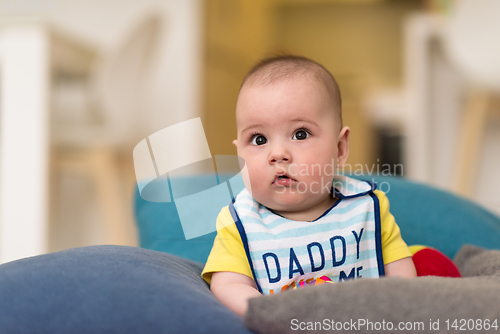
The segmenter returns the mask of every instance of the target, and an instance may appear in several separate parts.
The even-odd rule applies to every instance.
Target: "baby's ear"
[[[233,145],[237,150],[237,140],[235,140],[237,139],[233,140],[232,145],[233,143]]]
[[[338,167],[342,167],[347,161],[347,160],[349,153],[349,140],[350,128],[346,126],[346,127],[342,128],[339,134],[338,141],[338,153],[337,151],[338,157],[337,155],[338,161]]]

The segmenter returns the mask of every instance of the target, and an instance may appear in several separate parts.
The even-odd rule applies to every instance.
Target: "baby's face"
[[[232,143],[237,147],[238,155],[244,159],[249,173],[250,188],[253,196],[259,203],[279,213],[306,211],[333,200],[330,194],[331,185],[336,167],[345,163],[348,152],[348,128],[341,129],[336,112],[333,108],[325,87],[307,77],[297,79],[283,80],[267,85],[257,85],[244,87],[240,93],[236,109],[236,115],[238,138]]]

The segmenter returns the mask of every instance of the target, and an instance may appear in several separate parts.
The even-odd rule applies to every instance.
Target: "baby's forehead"
[[[286,80],[270,84],[256,85],[249,85],[243,88],[240,94],[236,108],[236,120],[238,129],[244,128],[249,124],[253,124],[258,123],[263,125],[292,123],[298,120],[309,120],[313,122],[318,122],[325,117],[336,115],[335,107],[330,98],[328,92],[317,83],[313,81],[305,80]]]
[[[300,77],[287,77],[280,80],[275,80],[271,82],[263,81],[250,81],[241,87],[238,97],[236,108],[236,114],[242,111],[245,111],[248,104],[257,104],[261,97],[269,94],[270,91],[279,91],[284,94],[291,94],[291,100],[305,102],[309,100],[312,96],[304,96],[300,94],[292,94],[299,90],[309,90],[322,99],[327,104],[333,104],[333,108],[335,109],[335,102],[331,97],[327,88],[320,79],[309,76],[302,76]]]
[[[309,73],[302,75],[298,75],[288,76],[270,81],[265,76],[260,80],[249,80],[243,84],[238,95],[238,99],[245,94],[251,94],[254,96],[261,94],[265,94],[270,90],[280,89],[284,90],[309,89],[328,94],[328,87],[322,80]]]
[[[276,85],[285,84],[290,82],[301,85],[308,86],[318,85],[326,88],[327,85],[321,76],[319,72],[310,70],[299,70],[289,73],[287,72],[279,74],[275,73],[272,71],[267,71],[264,69],[263,69],[251,75],[245,79],[240,89],[240,94],[244,89],[253,88],[264,88],[271,87]]]
[[[236,125],[239,132],[251,125],[256,123],[271,126],[270,124],[278,124],[293,123],[293,120],[300,119],[309,119],[317,123],[326,118],[333,117],[333,123],[342,125],[342,121],[339,115],[338,105],[321,81],[316,78],[302,77],[295,78],[291,77],[283,78],[282,80],[270,82],[250,82],[241,88],[236,107]],[[307,93],[301,95],[302,90]],[[265,109],[267,112],[260,112]]]

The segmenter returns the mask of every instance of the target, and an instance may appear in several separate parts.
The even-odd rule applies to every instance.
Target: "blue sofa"
[[[400,177],[368,176],[349,176],[374,182],[380,190],[385,191],[390,202],[390,209],[400,227],[403,238],[409,245],[422,244],[436,248],[452,259],[460,247],[465,244],[472,244],[487,248],[500,248],[500,218],[472,202],[449,193],[423,184],[412,182]],[[144,201],[137,193],[135,203],[135,209],[138,227],[140,244],[142,248],[151,249],[176,255],[199,262],[204,263],[208,257],[216,232],[195,239],[185,240],[180,222],[177,216],[174,203],[157,203]],[[202,183],[205,177],[201,177],[196,182]]]
[[[208,286],[199,276],[211,248],[215,232],[195,239],[185,240],[174,203],[157,203],[145,201],[137,194],[134,202],[141,248],[114,246],[99,246],[80,248],[28,258],[0,265],[0,333],[225,333],[250,333],[239,318],[217,301],[211,293]],[[399,224],[403,237],[408,244],[423,244],[435,247],[452,258],[463,244],[472,244],[491,249],[500,249],[500,218],[466,200],[428,186],[390,177],[362,177],[376,182],[382,190],[386,191],[391,203],[391,211]]]

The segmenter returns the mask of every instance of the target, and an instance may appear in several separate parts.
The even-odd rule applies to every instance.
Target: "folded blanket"
[[[244,319],[245,326],[258,333],[308,333],[329,332],[333,330],[354,331],[361,333],[390,332],[397,330],[404,332],[418,331],[420,333],[454,332],[463,329],[474,332],[488,332],[485,328],[495,324],[500,325],[500,251],[490,251],[468,246],[461,249],[454,259],[464,278],[424,277],[409,279],[390,277],[373,280],[369,279],[352,281],[339,284],[326,285],[290,291],[273,296],[263,296],[250,300],[249,309]]]
[[[453,259],[455,263],[464,277],[485,276],[500,276],[500,251],[494,250],[488,251],[481,248],[469,245],[464,245]]]

